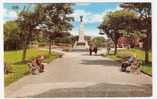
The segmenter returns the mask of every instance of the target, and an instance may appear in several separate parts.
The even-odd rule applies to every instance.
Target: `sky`
[[[80,18],[78,17],[83,16],[84,27],[84,31],[85,35],[97,36],[99,35],[99,31],[97,27],[98,27],[101,22],[102,22],[103,18],[107,12],[112,11],[118,10],[120,9],[119,5],[121,4],[119,3],[77,3],[73,6],[74,12],[71,16],[73,16],[75,20],[72,24],[73,24],[73,28],[71,32],[74,35],[78,35],[79,33]],[[4,24],[7,21],[11,20],[15,20],[17,17],[17,12],[19,12],[11,8],[15,5],[19,5],[20,9],[22,10],[24,6],[25,5],[30,6],[30,4],[10,4],[6,3],[3,5],[4,9],[3,8],[4,14],[3,16],[4,20]],[[32,8],[29,9],[33,9],[33,7],[31,6]]]

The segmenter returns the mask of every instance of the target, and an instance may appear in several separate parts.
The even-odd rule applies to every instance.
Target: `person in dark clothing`
[[[129,56],[127,60],[128,61],[123,62],[121,68],[122,73],[123,72],[126,72],[127,67],[131,65],[131,63],[133,63],[135,59],[135,57],[133,56]]]
[[[92,55],[92,53],[93,49],[94,49],[92,44],[90,44],[89,47],[89,54]]]
[[[90,44],[89,49],[89,54],[92,55],[92,51],[93,53],[94,51],[97,56],[97,47],[95,43],[91,43],[93,44]]]
[[[95,53],[96,56],[97,54],[97,46],[95,45],[93,50]]]

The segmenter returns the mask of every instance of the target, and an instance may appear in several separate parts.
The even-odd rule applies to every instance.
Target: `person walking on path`
[[[97,54],[97,46],[95,42],[92,42],[89,47],[89,53],[91,56],[93,51],[94,51],[96,56]]]

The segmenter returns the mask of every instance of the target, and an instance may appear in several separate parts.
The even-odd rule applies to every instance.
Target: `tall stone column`
[[[79,36],[78,43],[85,43],[84,34],[84,27],[83,16],[80,16],[80,23]]]
[[[84,36],[84,27],[83,16],[80,16],[80,23],[79,36],[78,41],[75,42],[74,47],[76,49],[85,49],[89,48],[88,43],[85,39]]]

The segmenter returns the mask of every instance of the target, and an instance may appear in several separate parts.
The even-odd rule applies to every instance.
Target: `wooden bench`
[[[140,72],[140,67],[142,63],[140,60],[136,60],[132,63],[131,64],[131,65],[126,69],[132,73],[136,73],[139,74]]]
[[[32,63],[28,63],[29,70],[33,75],[38,73],[40,68],[38,67],[40,66],[33,66]]]

